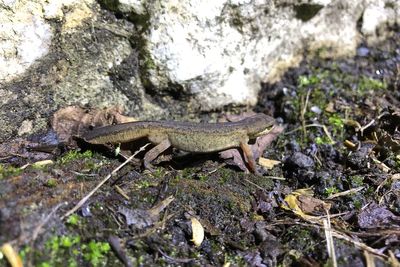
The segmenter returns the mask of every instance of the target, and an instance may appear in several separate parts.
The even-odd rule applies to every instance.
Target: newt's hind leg
[[[163,152],[171,146],[170,140],[166,139],[154,147],[145,154],[143,162],[145,169],[147,169],[151,170],[152,168],[151,162],[155,159]]]
[[[250,170],[252,172],[255,174],[259,174],[256,167],[256,164],[253,153],[250,147],[247,142],[242,142],[244,141],[240,142],[240,146],[242,150]]]

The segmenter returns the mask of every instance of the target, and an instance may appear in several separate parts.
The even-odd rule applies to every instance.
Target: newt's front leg
[[[250,147],[247,142],[243,141],[239,143],[242,150],[246,160],[249,166],[251,172],[258,175],[259,174],[256,167],[256,163],[254,158],[253,153]]]
[[[143,162],[145,169],[147,169],[151,170],[152,168],[151,162],[156,159],[159,155],[171,146],[170,140],[166,139],[154,147],[145,154]]]

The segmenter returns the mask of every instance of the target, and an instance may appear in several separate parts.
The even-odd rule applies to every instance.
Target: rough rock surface
[[[257,1],[241,0],[228,1],[224,0],[210,1],[199,0],[181,1],[122,1],[118,9],[123,12],[149,15],[146,24],[147,29],[143,36],[146,53],[151,64],[146,66],[150,81],[156,88],[166,88],[172,84],[178,84],[191,93],[198,99],[202,109],[211,109],[231,103],[246,104],[255,104],[261,82],[276,81],[287,68],[295,66],[302,60],[304,51],[314,51],[325,49],[326,56],[342,56],[354,54],[360,35],[356,25],[362,17],[361,31],[372,41],[378,37],[376,31],[386,25],[399,21],[398,13],[400,4],[392,1],[328,1],[275,1],[261,0]]]
[[[24,135],[39,131],[45,127],[51,114],[59,107],[71,104],[95,106],[121,105],[132,115],[143,118],[173,117],[199,110],[209,110],[233,103],[242,105],[255,104],[261,82],[276,81],[287,68],[296,66],[307,52],[317,51],[325,56],[343,56],[353,54],[362,36],[369,42],[385,38],[391,32],[386,30],[399,21],[399,2],[387,0],[358,0],[354,1],[336,0],[293,1],[243,0],[140,1],[136,0],[105,1],[84,0],[10,1],[0,0],[0,125],[0,141],[18,135]]]

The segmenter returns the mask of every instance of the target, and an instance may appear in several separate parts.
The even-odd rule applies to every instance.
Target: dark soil
[[[60,146],[52,152],[53,165],[20,167],[27,163],[49,158],[49,154],[22,149],[17,153],[6,153],[34,142],[40,143],[53,138],[51,134],[0,144],[0,243],[9,242],[19,252],[27,266],[194,266],[326,266],[365,266],[374,262],[379,266],[398,266],[400,257],[400,34],[396,32],[391,39],[375,47],[360,45],[354,58],[340,60],[322,59],[317,56],[304,61],[299,68],[289,70],[280,83],[265,84],[255,111],[273,115],[287,130],[264,152],[264,158],[281,161],[271,170],[263,171],[263,176],[248,174],[217,159],[215,155],[187,156],[164,162],[152,173],[142,170],[137,162],[127,165],[114,175],[73,215],[63,220],[62,216],[114,169],[121,163],[121,159],[100,151]],[[193,243],[191,220],[194,216],[206,231],[204,240],[199,247]],[[294,190],[310,188],[311,194],[300,191],[293,195]],[[7,266],[6,258],[0,258],[0,266]],[[324,222],[331,224],[332,232],[324,228]],[[174,199],[169,203],[165,202],[171,195]]]

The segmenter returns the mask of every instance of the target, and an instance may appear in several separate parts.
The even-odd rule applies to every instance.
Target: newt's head
[[[267,134],[272,130],[275,124],[275,122],[274,118],[264,114],[258,114],[251,117],[247,118],[243,120],[246,124],[247,132],[251,140],[252,139]]]

